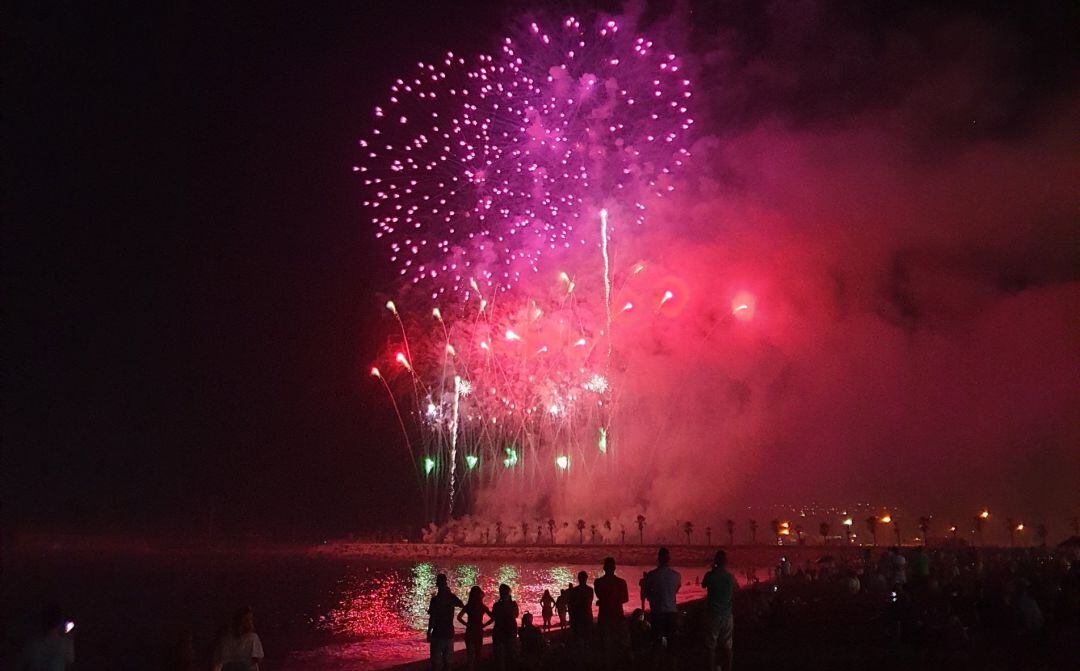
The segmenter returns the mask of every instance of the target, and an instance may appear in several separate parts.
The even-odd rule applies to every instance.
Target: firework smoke
[[[688,170],[659,174],[673,192],[622,187],[651,195],[639,227],[636,207],[576,178],[566,228],[517,227],[521,247],[491,244],[493,227],[441,247],[450,273],[432,276],[396,236],[396,262],[407,286],[440,299],[449,335],[416,318],[409,328],[443,357],[448,342],[460,353],[449,372],[473,384],[473,395],[463,400],[462,439],[482,457],[473,481],[487,493],[471,503],[480,512],[520,507],[523,514],[612,515],[643,509],[666,518],[713,515],[738,505],[808,501],[892,501],[944,513],[990,503],[1029,516],[1076,504],[1068,484],[1080,478],[1074,410],[1080,391],[1071,372],[1080,364],[1074,338],[1080,293],[1074,260],[1062,251],[1074,228],[1077,173],[1067,139],[1079,108],[1075,92],[1057,93],[1069,102],[1027,109],[995,83],[1009,76],[982,70],[1011,38],[1008,29],[968,17],[927,25],[878,26],[895,39],[882,54],[860,45],[863,24],[847,31],[814,3],[800,12],[776,14],[766,45],[739,44],[738,32],[699,36],[694,63],[681,63],[679,75],[709,91],[704,132],[678,161],[694,156]],[[849,76],[852,90],[871,93],[839,103],[820,78],[838,66],[813,46],[826,35],[872,65]],[[612,212],[610,295],[595,223],[604,206]],[[514,213],[520,189],[488,192],[493,208]],[[683,34],[689,19],[672,15],[657,33]],[[612,348],[610,368],[595,350],[603,330]],[[873,87],[890,66],[888,82],[900,82],[886,96]],[[432,371],[435,357],[416,352],[416,370]],[[571,244],[556,256],[549,234]],[[519,203],[546,198],[551,189],[532,192]],[[601,458],[601,436],[618,460]],[[437,400],[439,384],[424,382]]]

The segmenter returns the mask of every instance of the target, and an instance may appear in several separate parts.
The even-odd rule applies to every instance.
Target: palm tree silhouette
[[[556,525],[555,519],[549,519],[547,525],[549,533],[549,537],[552,544],[554,544],[554,532]]]
[[[693,531],[693,523],[689,521],[685,521],[682,527],[683,532],[687,537],[687,544],[690,545],[691,543],[691,535]]]
[[[870,516],[866,518],[865,523],[868,530],[872,537],[872,543],[876,548],[877,542],[877,538],[876,534],[877,530],[877,523],[878,521],[876,516]]]
[[[725,525],[729,538],[729,545],[732,546],[734,545],[734,538],[736,527],[735,521],[732,519],[726,519]]]
[[[536,544],[540,545],[542,537],[543,527],[538,521],[536,528],[537,535],[536,540]]]
[[[621,545],[625,545],[625,541],[626,531],[625,526],[621,526],[620,534],[621,538]]]
[[[522,544],[527,544],[528,540],[528,532],[529,526],[527,522],[521,522],[522,536]]]
[[[921,516],[918,521],[918,527],[922,536],[924,546],[929,544],[929,540],[930,526],[932,521],[929,516]]]
[[[804,545],[803,533],[804,535],[804,530],[801,524],[796,524],[794,528],[796,534],[797,540],[798,545]]]
[[[828,541],[828,537],[830,529],[830,525],[826,521],[822,521],[819,525],[819,533],[822,537],[823,541],[823,545],[827,545]]]
[[[577,521],[576,527],[579,532],[579,544],[583,544],[583,534],[586,527],[586,523],[582,518]]]
[[[773,519],[770,523],[771,529],[776,540],[778,544],[782,544],[781,532],[781,522],[777,519]]]
[[[898,519],[894,518],[892,521],[892,526],[895,534],[897,546],[902,545],[901,532]]]
[[[496,530],[496,544],[502,543],[502,524],[501,520],[497,520],[495,524]]]
[[[605,520],[603,524],[604,527],[606,531],[607,531],[609,535],[612,529],[612,524],[610,520]]]
[[[974,518],[974,526],[975,532],[979,540],[979,544],[980,546],[984,545],[983,539],[983,535],[984,519],[981,515],[976,515]]]
[[[646,523],[646,519],[643,515],[639,514],[636,519],[637,527],[639,531],[639,543],[643,545],[643,531],[645,527]]]
[[[751,544],[756,544],[756,535],[758,528],[758,522],[754,519],[750,519],[748,522],[748,527],[750,534]]]
[[[597,525],[595,524],[590,524],[591,539],[591,543],[594,544],[596,543]]]
[[[1014,519],[1010,518],[1006,518],[1005,524],[1006,524],[1009,537],[1010,547],[1015,547],[1015,539],[1016,523]]]
[[[707,546],[711,546],[711,526],[706,526],[705,530],[706,540],[706,544]]]

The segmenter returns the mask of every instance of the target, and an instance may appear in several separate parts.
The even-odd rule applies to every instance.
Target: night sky
[[[150,3],[114,11],[75,3],[16,3],[5,14],[4,333],[3,514],[16,529],[156,533],[204,530],[210,509],[228,532],[300,537],[414,523],[417,513],[411,471],[382,392],[366,374],[391,329],[382,312],[392,274],[365,223],[352,166],[373,105],[393,78],[427,55],[489,46],[514,10],[501,5],[398,1],[222,7],[215,3]],[[711,138],[718,187],[738,194],[733,210],[814,181],[804,165],[747,171],[775,182],[757,191],[729,161],[785,164],[781,137],[819,135],[850,172],[862,164],[844,159],[880,144],[846,131],[894,119],[905,131],[882,155],[903,157],[898,193],[915,194],[912,176],[987,145],[1001,161],[1029,161],[1030,188],[1044,191],[1031,217],[996,217],[979,208],[984,193],[992,209],[1004,186],[973,171],[960,181],[976,194],[954,206],[911,207],[917,216],[955,218],[951,245],[921,246],[900,239],[873,264],[821,263],[836,305],[858,310],[860,276],[881,300],[870,311],[897,333],[910,335],[962,320],[952,308],[970,296],[950,279],[960,275],[996,298],[1043,287],[1057,293],[1035,310],[1063,310],[1073,338],[1046,339],[1045,367],[1076,371],[1078,286],[1077,34],[1080,18],[1071,3],[1026,3],[1022,9],[963,2],[945,15],[928,3],[900,10],[893,4],[693,3],[691,28],[673,18],[670,3],[649,4],[641,21],[681,35],[702,67],[698,90],[724,90],[701,116]],[[1078,387],[1032,379],[1001,395],[1002,403],[1046,391],[1047,422],[1023,461],[1039,460],[1042,448],[1066,471],[1024,470],[1030,478],[1080,475],[1076,456]],[[842,188],[820,210],[857,223],[868,202],[856,188],[849,201]],[[951,298],[926,302],[919,282],[939,282]],[[807,247],[832,245],[832,235],[809,228]],[[870,248],[902,224],[886,216]],[[763,251],[752,235],[740,236],[747,254]],[[844,495],[843,483],[825,477],[827,494]],[[861,237],[855,232],[843,243],[858,257]],[[823,163],[821,183],[843,171]],[[789,457],[765,450],[764,461]],[[942,190],[925,199],[952,200]]]

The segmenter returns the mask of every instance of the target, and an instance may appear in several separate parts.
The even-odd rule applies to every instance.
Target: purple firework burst
[[[497,54],[467,58],[448,53],[437,63],[420,62],[413,76],[396,79],[385,102],[377,107],[371,135],[361,141],[363,160],[355,168],[368,190],[364,202],[379,237],[389,242],[390,259],[407,284],[417,285],[433,298],[467,295],[476,284],[486,293],[507,291],[517,285],[525,273],[536,272],[543,259],[598,244],[596,233],[581,224],[593,221],[601,205],[617,203],[624,222],[643,223],[649,200],[674,188],[669,177],[688,157],[687,138],[693,122],[688,110],[692,87],[677,56],[605,19],[587,24],[569,17],[549,30],[536,23],[525,24],[516,38],[505,37]]]

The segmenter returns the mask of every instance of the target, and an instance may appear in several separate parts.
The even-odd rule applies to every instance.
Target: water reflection
[[[570,569],[560,566],[558,567],[552,567],[550,570],[550,579],[557,589],[564,589],[566,585],[574,582],[574,577]]]
[[[453,573],[453,578],[452,582],[459,596],[464,600],[469,589],[474,585],[478,584],[479,569],[476,565],[466,564],[458,567]]]
[[[331,605],[312,618],[318,631],[325,636],[318,647],[292,653],[286,671],[335,668],[351,671],[368,671],[422,658],[428,653],[423,636],[427,623],[427,607],[435,589],[435,579],[439,572],[447,574],[452,590],[464,600],[473,584],[481,587],[489,607],[498,597],[498,584],[503,583],[510,585],[521,612],[541,613],[540,599],[545,589],[557,596],[570,583],[576,584],[576,574],[584,569],[593,581],[602,570],[596,565],[480,562],[466,563],[401,562],[376,564],[348,565],[329,596]],[[705,573],[706,567],[675,567],[683,576],[684,585],[679,593],[679,601],[703,597],[703,591],[694,582]],[[639,607],[638,581],[647,566],[620,566],[618,572],[629,584],[631,601],[626,608]],[[748,571],[745,577],[740,571],[739,580],[743,584],[754,571]],[[765,577],[766,569],[760,569],[758,577]]]
[[[342,582],[342,601],[318,620],[321,627],[333,634],[353,638],[387,638],[413,635],[411,620],[405,616],[409,609],[400,607],[417,598],[418,592],[411,592],[402,600],[406,590],[418,582],[403,580],[396,571],[374,571],[351,572]]]
[[[498,582],[501,584],[507,584],[513,592],[517,592],[518,583],[517,583],[518,571],[511,565],[504,565],[499,568],[498,575]]]
[[[535,616],[541,612],[540,599],[546,589],[556,596],[570,584],[577,584],[577,572],[585,570],[593,581],[602,572],[599,566],[480,562],[481,563],[404,563],[349,567],[347,575],[339,582],[340,591],[333,595],[333,607],[316,618],[319,628],[339,642],[357,643],[394,640],[422,645],[430,599],[435,591],[435,579],[439,572],[447,574],[451,588],[464,601],[471,586],[476,585],[483,589],[485,602],[490,606],[498,597],[499,583],[510,585],[521,612],[532,612]],[[692,584],[704,574],[706,567],[677,567],[682,574],[684,585],[679,594],[680,600],[702,596],[700,588]],[[646,566],[620,566],[618,573],[629,583],[631,600],[628,608],[637,606],[637,584]],[[745,583],[747,579],[740,574],[740,582]]]
[[[540,613],[539,601],[545,589],[556,595],[570,583],[575,583],[577,571],[587,570],[594,579],[600,571],[599,567],[484,563],[436,564],[429,561],[393,566],[353,567],[341,583],[342,588],[334,606],[317,619],[324,631],[347,640],[358,640],[415,637],[426,629],[427,621],[427,608],[435,587],[437,573],[445,572],[455,593],[464,600],[473,584],[480,586],[489,605],[498,598],[498,587],[502,582],[510,586],[522,612]],[[623,570],[624,576],[633,583],[641,568],[629,567]]]

